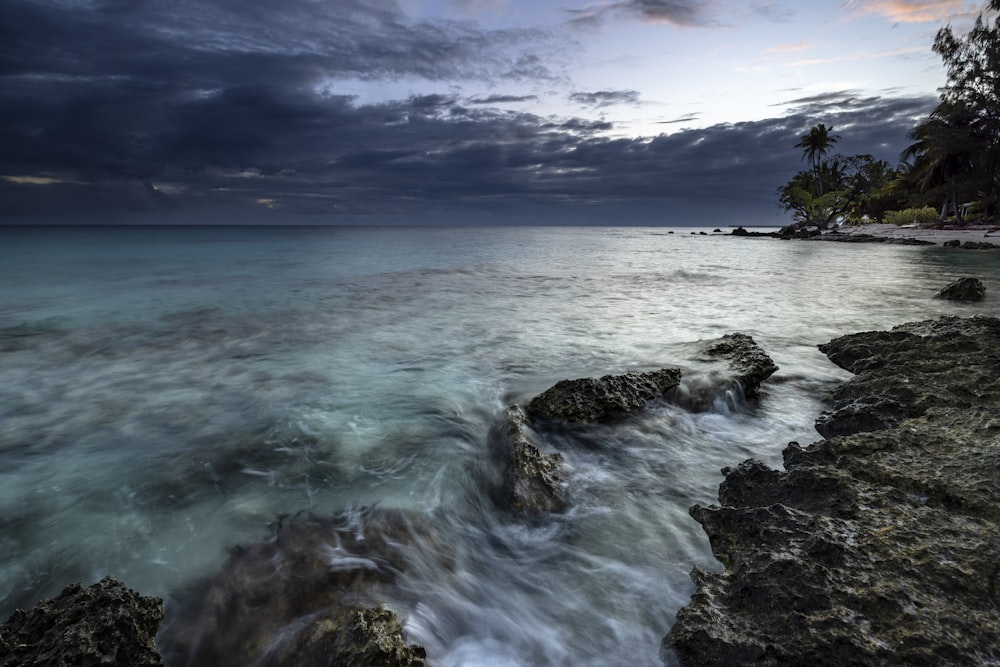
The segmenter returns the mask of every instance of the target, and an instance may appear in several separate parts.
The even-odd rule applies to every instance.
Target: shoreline
[[[937,228],[928,228],[887,224],[864,225],[841,227],[829,232],[824,232],[824,236],[830,234],[837,234],[851,236],[860,236],[867,235],[890,239],[902,239],[927,241],[938,244],[954,240],[964,243],[968,241],[974,242],[991,241],[991,239],[1000,239],[1000,227],[993,225],[975,225],[956,228],[941,227]]]
[[[690,513],[702,526],[724,571],[693,570],[697,589],[661,644],[684,664],[956,664],[1000,660],[1000,630],[992,622],[1000,592],[994,547],[1000,543],[1000,435],[1000,319],[951,317],[901,324],[891,330],[847,334],[818,347],[833,363],[855,375],[834,390],[832,410],[822,413],[815,424],[821,439],[808,445],[787,444],[782,471],[750,459],[726,469],[716,505],[691,507]],[[261,573],[260,561],[272,562],[279,542],[297,564],[295,579],[319,596],[316,633],[280,645],[288,656],[313,656],[350,634],[356,642],[358,623],[392,637],[390,645],[371,648],[386,665],[425,665],[425,649],[407,643],[400,619],[386,607],[342,606],[328,591],[351,591],[350,600],[366,599],[363,591],[393,579],[345,569],[331,579],[328,560],[307,557],[331,530],[342,531],[349,553],[370,557],[369,549],[404,543],[410,534],[422,540],[435,538],[434,526],[410,514],[376,512],[362,540],[340,518],[297,520],[279,528],[282,537],[233,550],[229,565],[207,584],[207,600],[266,599],[277,619],[264,619],[262,636],[275,637],[304,610],[287,602],[290,588],[251,576],[249,587],[240,583],[246,573]],[[104,637],[142,657],[131,663],[156,665],[176,658],[176,643],[156,644],[157,628],[164,613],[162,600],[141,597],[110,579],[87,590],[72,585],[56,601],[42,601],[40,611],[18,612],[0,628],[0,659],[32,660],[42,637],[54,651],[75,652],[87,648],[50,630],[49,608],[86,622],[89,635]],[[258,605],[239,605],[235,620],[229,606],[215,608],[194,596],[194,627],[207,627],[229,628],[206,652],[213,665],[218,656],[234,657],[236,665],[249,659],[240,653]],[[712,347],[744,386],[765,381],[777,368],[751,338],[733,334]],[[118,605],[138,629],[124,639],[102,621],[109,605]],[[645,381],[644,375],[601,378],[600,382]],[[182,623],[174,627],[185,636],[202,636]],[[653,395],[667,391],[674,379],[651,388]],[[402,572],[404,563],[388,560],[391,572]],[[96,593],[113,585],[114,600]],[[594,380],[577,380],[573,385],[586,390]]]
[[[784,452],[784,469],[771,469],[753,458],[725,470],[716,505],[691,507],[690,514],[702,525],[724,570],[720,573],[696,567],[691,575],[698,588],[663,641],[687,665],[730,664],[991,664],[1000,659],[1000,630],[994,621],[1000,590],[995,554],[1000,527],[996,501],[1000,490],[1000,383],[997,378],[1000,319],[953,316],[898,325],[891,330],[847,334],[818,347],[830,360],[855,376],[833,391],[833,407],[817,417],[816,428],[822,439],[805,446],[790,442]]]
[[[947,247],[959,247],[963,249],[982,250],[1000,249],[1000,225],[970,225],[958,227],[948,225],[932,227],[900,226],[889,224],[871,224],[865,225],[839,227],[821,231],[814,227],[793,228],[791,225],[772,232],[761,232],[739,226],[727,235],[744,238],[772,238],[784,240],[818,241],[856,243],[883,243],[905,245],[941,245]]]

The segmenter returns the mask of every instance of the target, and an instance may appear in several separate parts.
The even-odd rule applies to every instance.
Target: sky
[[[514,224],[701,225],[784,224],[774,191],[805,165],[795,143],[813,124],[826,123],[840,138],[834,152],[866,153],[897,164],[911,128],[933,108],[946,73],[930,46],[944,24],[964,33],[986,3],[947,0],[356,0],[5,0],[0,3],[0,223]]]

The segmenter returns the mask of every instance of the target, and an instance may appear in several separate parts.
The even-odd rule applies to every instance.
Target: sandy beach
[[[993,243],[1000,243],[1000,227],[993,225],[968,226],[961,229],[927,228],[908,226],[900,226],[889,224],[873,224],[838,228],[836,232],[841,234],[858,235],[862,234],[880,237],[893,238],[907,238],[924,240],[940,244],[953,240],[957,240],[963,243],[969,241],[976,242],[985,241]]]

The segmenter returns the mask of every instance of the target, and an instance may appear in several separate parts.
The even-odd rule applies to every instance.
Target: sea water
[[[794,242],[691,233],[691,228],[179,227],[61,228],[0,228],[0,618],[57,593],[70,582],[91,583],[111,572],[141,593],[162,596],[169,606],[196,582],[219,570],[231,546],[265,539],[275,519],[303,513],[324,517],[371,506],[426,514],[449,534],[448,572],[423,567],[408,583],[422,598],[403,612],[409,641],[422,643],[435,665],[661,665],[660,641],[693,591],[692,567],[720,568],[688,507],[715,502],[722,469],[752,457],[778,467],[785,444],[818,440],[812,424],[831,388],[848,377],[815,349],[837,335],[945,315],[998,314],[999,255],[935,247]],[[487,457],[488,431],[506,406],[525,401],[563,378],[589,377],[677,365],[686,376],[674,401],[656,401],[635,418],[589,431],[587,446],[566,446],[572,504],[567,514],[532,523],[495,511],[472,472]],[[702,352],[705,342],[736,330],[752,335],[780,367],[754,404],[720,392]],[[931,298],[949,281],[970,274],[987,282],[987,300],[971,307]]]

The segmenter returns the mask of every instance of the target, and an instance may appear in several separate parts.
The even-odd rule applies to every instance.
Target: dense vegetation
[[[934,111],[908,133],[910,144],[902,153],[898,167],[868,155],[827,155],[840,137],[822,122],[801,137],[797,145],[812,168],[799,172],[777,191],[780,206],[793,214],[796,224],[825,228],[835,223],[894,222],[900,224],[948,220],[961,224],[973,221],[997,220],[1000,216],[1000,19],[989,20],[980,15],[967,35],[956,35],[949,25],[938,31],[933,47],[944,63],[948,78]],[[986,7],[991,11],[1000,11],[1000,0],[991,0]]]

